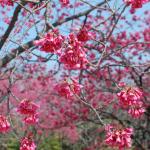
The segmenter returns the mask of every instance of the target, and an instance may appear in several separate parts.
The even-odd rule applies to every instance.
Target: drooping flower
[[[30,115],[25,117],[23,120],[26,124],[33,125],[37,123],[38,123],[39,120],[38,115],[37,113]]]
[[[143,107],[136,107],[138,108],[134,107],[132,109],[131,107],[128,111],[129,114],[134,118],[139,118],[144,114],[145,110],[145,108]]]
[[[20,150],[35,150],[36,148],[36,146],[32,139],[29,137],[24,137],[21,141],[20,146]]]
[[[50,32],[46,34],[43,38],[35,41],[34,44],[34,45],[39,46],[41,50],[46,52],[49,53],[47,52],[52,53],[57,53],[61,48],[64,41],[64,37],[63,36],[59,34],[58,30],[53,30],[53,32]]]
[[[56,86],[55,88],[60,95],[65,97],[68,98],[72,97],[74,94],[79,94],[81,90],[82,86],[83,85],[81,85],[74,79],[69,80],[71,81],[65,80],[61,83],[57,85]]]
[[[116,95],[120,98],[119,99],[120,106],[128,110],[128,112],[132,117],[137,118],[141,117],[144,112],[145,112],[145,107],[144,109],[143,103],[141,99],[142,98],[142,94],[143,94],[141,90],[137,88],[125,87],[127,88],[125,88],[120,92]]]
[[[10,124],[6,118],[5,116],[0,115],[0,132],[7,132],[10,128]]]
[[[8,6],[13,6],[13,1],[11,0],[0,0],[0,5],[3,7],[7,5]]]
[[[77,35],[78,40],[82,42],[88,42],[86,41],[90,40],[91,35],[90,32],[88,32],[87,28],[82,28],[84,29],[81,29],[79,33]]]
[[[135,9],[143,7],[141,6],[147,2],[149,1],[147,0],[124,0],[126,4],[127,3],[129,5],[131,5],[131,12],[134,12],[135,10]]]
[[[29,100],[24,99],[24,101],[23,99],[20,103],[17,111],[21,114],[26,115],[31,115],[35,114],[38,107],[39,106]]]
[[[124,89],[116,95],[119,97],[119,101],[121,105],[126,107],[127,106],[131,106],[136,104],[140,102],[139,101],[141,102],[142,93],[138,88],[134,88],[128,87]]]
[[[107,145],[114,147],[118,147],[120,149],[118,150],[123,150],[125,148],[130,148],[132,143],[131,138],[132,133],[133,135],[133,129],[131,128],[120,129],[116,129],[114,126],[108,125],[107,124],[105,131],[106,129],[106,136],[105,141]]]
[[[66,6],[70,3],[69,0],[59,0],[62,6]]]
[[[88,62],[87,58],[86,57],[86,50],[81,42],[79,42],[77,38],[72,34],[70,34],[69,37],[69,44],[67,48],[65,49],[64,53],[62,53],[59,60],[64,64],[65,64],[66,68],[69,69],[78,69],[85,68],[85,67]]]

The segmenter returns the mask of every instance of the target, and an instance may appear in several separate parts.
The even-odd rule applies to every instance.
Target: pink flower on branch
[[[21,114],[26,115],[32,115],[36,113],[36,110],[40,107],[34,103],[30,101],[25,99],[26,100],[22,100],[20,103],[17,111]]]
[[[0,5],[3,7],[7,5],[8,6],[13,6],[13,1],[11,0],[0,0]]]
[[[59,0],[62,6],[66,6],[70,3],[69,0]]]
[[[5,116],[0,115],[0,132],[4,132],[3,133],[7,132],[10,128],[10,124],[6,118]]]
[[[39,120],[37,112],[36,114],[33,114],[25,117],[23,120],[26,124],[33,125],[37,123],[38,123]]]
[[[129,114],[134,118],[140,118],[143,114],[145,112],[145,108],[143,107],[136,107],[138,108],[134,107],[136,108],[130,108],[128,111]]]
[[[63,36],[59,34],[58,30],[54,29],[56,30],[53,30],[53,32],[50,32],[46,34],[43,38],[35,41],[34,44],[35,46],[39,46],[42,51],[49,53],[57,53],[61,48],[64,41],[64,37]]]
[[[128,87],[124,89],[116,95],[119,97],[119,101],[122,106],[129,106],[137,104],[140,100],[141,101],[142,96],[142,92],[137,88],[134,88]]]
[[[69,36],[69,44],[67,48],[65,49],[64,53],[62,53],[59,60],[65,65],[67,69],[78,69],[85,68],[88,62],[87,58],[86,57],[86,50],[81,42],[79,42],[77,38],[76,39],[75,35],[71,34]]]
[[[75,79],[67,80],[68,79],[65,80],[61,83],[57,85],[56,85],[55,89],[57,90],[60,95],[65,97],[68,98],[72,97],[74,94],[79,94],[81,90],[82,86],[83,85],[80,85]]]
[[[105,129],[106,131],[106,136],[105,140],[106,144],[110,146],[117,147],[120,149],[118,150],[123,150],[125,148],[130,148],[132,143],[131,138],[132,133],[133,135],[133,129],[131,128],[120,129],[116,129],[114,126],[108,125],[107,125]]]
[[[92,34],[90,32],[89,33],[87,28],[86,28],[82,28],[84,29],[81,29],[77,35],[78,40],[82,42],[86,42],[91,39]]]
[[[124,0],[126,4],[127,3],[129,5],[131,5],[131,12],[134,12],[136,10],[134,9],[141,8],[143,5],[144,4],[150,0]]]
[[[36,146],[32,139],[29,137],[25,137],[21,140],[20,149],[21,150],[35,150],[36,148]]]
[[[143,94],[141,90],[137,88],[129,87],[124,88],[121,92],[120,91],[117,95],[119,99],[120,106],[128,110],[128,112],[132,117],[137,118],[141,117],[145,111],[145,109],[143,105],[143,103],[141,99]]]

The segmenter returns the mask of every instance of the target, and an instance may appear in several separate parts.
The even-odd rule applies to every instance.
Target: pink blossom
[[[131,5],[131,12],[134,12],[136,10],[134,9],[141,8],[144,3],[148,2],[148,0],[123,0],[129,5]]]
[[[78,40],[82,42],[86,42],[86,41],[90,40],[91,36],[90,32],[87,32],[89,31],[85,28],[81,29],[79,33],[77,35]]]
[[[126,84],[123,82],[121,82],[117,85],[120,87],[125,87]]]
[[[5,116],[0,115],[0,132],[7,132],[10,128],[10,124],[6,118]]]
[[[88,61],[86,57],[86,50],[83,46],[81,42],[78,41],[76,37],[72,34],[70,34],[69,37],[69,44],[67,48],[65,49],[64,53],[62,53],[59,60],[68,68],[66,69],[78,69],[85,68],[86,65]]]
[[[117,94],[117,95],[119,98],[120,104],[125,107],[127,106],[131,106],[136,104],[140,102],[138,101],[142,102],[140,100],[142,96],[142,92],[137,88],[132,88],[128,87],[122,90],[122,91]]]
[[[128,112],[132,117],[137,118],[141,117],[145,111],[145,108],[143,107],[143,103],[141,99],[142,97],[142,91],[140,89],[136,88],[127,87],[117,94],[117,95],[119,98],[120,105],[124,108],[125,108],[129,111]]]
[[[106,125],[106,137],[105,141],[107,145],[115,147],[117,147],[121,150],[125,148],[127,148],[131,147],[132,142],[131,141],[131,136],[133,133],[133,129],[131,128],[119,129],[115,129],[114,126],[112,126],[108,125],[107,127]]]
[[[69,4],[69,0],[59,0],[62,6],[65,6]]]
[[[27,124],[33,125],[37,123],[39,120],[37,112],[36,114],[33,114],[25,117],[23,121]]]
[[[34,142],[33,142],[31,138],[27,137],[23,138],[21,141],[20,150],[35,150],[36,146]]]
[[[35,114],[38,107],[36,104],[30,101],[25,99],[26,100],[22,100],[20,103],[17,111],[21,114],[26,115],[31,115]]]
[[[57,85],[56,86],[55,88],[61,96],[65,96],[66,98],[70,98],[71,97],[75,94],[79,94],[82,87],[83,86],[79,84],[75,79],[72,79],[69,81],[66,80],[61,83]]]
[[[51,53],[57,53],[58,50],[60,50],[64,41],[64,38],[61,34],[60,36],[58,30],[53,30],[53,32],[50,32],[46,34],[43,38],[35,41],[34,43],[36,46],[40,46],[40,49],[43,51]]]
[[[12,0],[0,0],[0,4],[3,8],[5,5],[12,6],[13,6],[13,4]]]
[[[130,108],[128,111],[129,114],[134,118],[139,118],[144,114],[145,110],[145,108],[143,107],[140,108],[140,107],[135,108],[137,107],[133,108]]]

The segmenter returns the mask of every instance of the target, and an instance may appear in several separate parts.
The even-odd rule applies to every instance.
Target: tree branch
[[[36,38],[31,41],[28,42],[23,45],[18,47],[19,48],[14,49],[13,52],[12,52],[8,54],[0,60],[0,67],[4,67],[8,63],[15,58],[17,53],[20,54],[25,51],[25,50],[30,48],[34,46],[34,41],[38,39],[39,39],[38,35]],[[79,13],[75,15],[73,15],[62,20],[61,21],[59,20],[52,24],[53,27],[56,27],[63,24],[64,23],[71,21],[71,20],[80,18],[80,17],[88,15],[88,14],[100,6],[101,6],[107,2],[104,2],[106,1],[102,2],[98,4],[93,8],[91,8],[81,13]],[[53,28],[50,25],[47,29],[47,31]],[[5,41],[3,40],[4,41],[1,43],[5,44],[3,42],[7,41],[6,40],[8,36],[5,39]],[[9,30],[8,34],[10,32],[10,28]],[[16,11],[17,12],[16,10],[14,13],[14,15]],[[14,20],[13,18],[12,20]],[[12,26],[11,24],[10,26]],[[13,25],[14,27],[14,24]]]
[[[20,5],[18,5],[15,10],[13,14],[13,16],[9,26],[8,27],[6,31],[2,37],[0,43],[0,49],[1,49],[9,36],[14,27],[16,22],[18,19],[19,14],[22,8]]]

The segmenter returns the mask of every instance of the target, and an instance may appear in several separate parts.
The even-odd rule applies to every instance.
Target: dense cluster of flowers
[[[24,115],[33,114],[37,111],[38,106],[34,103],[29,100],[24,99],[24,100],[21,101],[19,105],[18,110],[19,113]]]
[[[62,6],[65,6],[69,4],[71,2],[68,0],[59,0]]]
[[[70,34],[68,38],[69,42],[68,46],[67,47],[63,53],[61,55],[59,60],[68,68],[66,69],[78,69],[85,68],[85,67],[88,62],[87,58],[86,57],[86,50],[83,46],[83,44],[79,41],[78,40],[74,34]]]
[[[57,87],[55,87],[58,92],[60,95],[65,97],[68,98],[72,97],[74,94],[79,94],[81,90],[82,86],[83,85],[80,85],[75,79],[67,80],[67,79],[61,83],[57,85],[55,86]]]
[[[38,116],[37,112],[38,106],[34,103],[30,101],[25,99],[26,100],[22,100],[19,106],[17,111],[21,114],[27,116],[22,120],[27,124],[34,124],[38,122]]]
[[[77,35],[71,33],[66,39],[64,36],[60,35],[57,29],[53,30],[54,31],[47,34],[41,39],[37,40],[34,42],[35,46],[39,46],[42,51],[58,54],[59,58],[59,61],[64,64],[67,69],[80,69],[85,68],[88,62],[87,58],[86,57],[86,53],[87,49],[84,48],[84,43],[90,39],[91,38],[91,34],[92,33],[88,32],[87,28],[85,28],[81,30],[80,31]],[[65,38],[66,40],[66,46],[65,43],[63,47],[63,45]]]
[[[129,6],[130,4],[132,9],[130,10],[133,12],[136,10],[134,9],[141,8],[144,3],[148,2],[148,0],[125,0],[125,1]]]
[[[35,150],[36,149],[36,145],[35,144],[30,137],[25,137],[21,140],[20,149],[21,150]]]
[[[46,34],[43,38],[35,41],[34,43],[36,46],[40,46],[40,49],[43,51],[52,53],[56,53],[61,49],[62,45],[63,41],[64,43],[64,38],[63,36],[59,34],[58,30],[56,29],[57,30],[53,30],[53,32],[50,32]]]
[[[88,28],[85,28],[81,29],[77,35],[78,40],[82,42],[86,42],[91,39],[92,34],[88,31]]]
[[[0,0],[0,5],[3,7],[7,5],[8,6],[13,6],[13,1],[11,0]]]
[[[5,116],[0,115],[0,132],[4,132],[3,133],[8,131],[10,128],[10,124],[6,118]]]
[[[23,121],[27,124],[34,124],[38,122],[39,121],[38,114],[36,113],[34,114],[32,114],[26,117],[25,117]]]
[[[115,147],[118,147],[119,149],[120,150],[124,150],[122,149],[127,148],[131,147],[132,142],[131,140],[131,136],[133,133],[133,129],[131,128],[120,129],[116,129],[115,127],[111,125],[107,125],[105,129],[106,131],[106,137],[105,141],[107,145]]]
[[[124,108],[128,110],[128,112],[131,116],[135,118],[139,118],[145,111],[144,106],[143,108],[143,103],[141,99],[142,97],[142,92],[137,88],[125,87],[127,88],[125,88],[120,92],[116,95],[120,98],[119,99],[120,105]]]
[[[81,29],[77,35],[76,35],[72,33],[66,38],[64,37],[65,36],[60,35],[57,29],[54,29],[53,32],[48,33],[41,39],[35,41],[34,44],[35,46],[39,46],[42,51],[58,54],[59,58],[59,61],[64,64],[67,69],[80,69],[85,68],[88,62],[87,58],[86,57],[86,53],[87,49],[85,49],[84,44],[86,42],[91,39],[91,34],[92,33],[88,32],[87,28],[82,28],[84,29]],[[66,45],[64,44],[63,46],[63,44],[65,40],[66,39]]]

